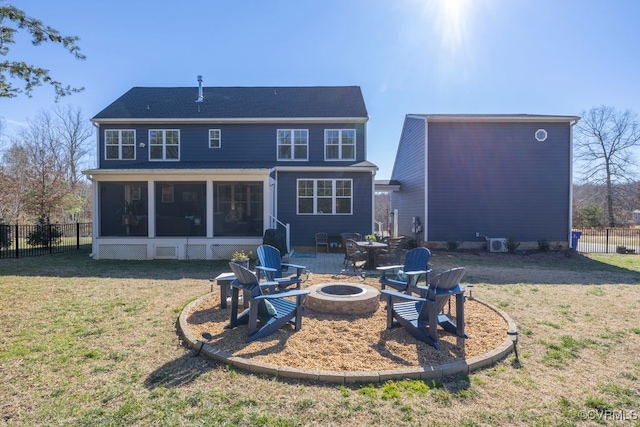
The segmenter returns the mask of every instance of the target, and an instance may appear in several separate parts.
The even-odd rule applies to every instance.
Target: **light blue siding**
[[[415,237],[411,229],[413,216],[418,217],[423,224],[425,220],[424,206],[425,202],[425,190],[424,186],[425,178],[425,120],[418,118],[406,117],[391,178],[401,183],[401,193],[391,193],[392,209],[398,209],[398,231],[399,235]]]
[[[553,241],[566,241],[569,232],[570,168],[570,123],[428,123],[428,149],[429,241],[442,241],[456,239],[463,241],[474,241],[476,231],[491,237],[512,237],[520,241],[536,241],[543,238]],[[542,142],[536,140],[534,136],[536,129],[547,129],[548,139]]]
[[[365,123],[336,124],[328,123],[284,123],[274,124],[183,124],[172,123],[148,125],[131,124],[101,125],[99,132],[99,167],[105,169],[128,167],[149,167],[149,153],[148,133],[149,129],[180,129],[180,162],[173,162],[173,167],[180,168],[180,163],[203,162],[231,162],[241,165],[250,162],[259,162],[273,166],[280,165],[301,165],[344,166],[365,161]],[[309,161],[277,161],[277,129],[309,129]],[[324,129],[356,129],[356,159],[352,161],[324,161]],[[104,133],[105,129],[136,129],[136,160],[104,160]],[[209,148],[209,129],[221,129],[221,148]],[[139,147],[142,142],[145,147]]]
[[[291,224],[291,244],[301,246],[314,246],[316,232],[326,232],[331,235],[337,235],[344,232],[357,232],[364,235],[372,232],[372,220],[373,216],[372,207],[373,183],[371,172],[307,172],[303,173],[279,172],[277,176],[278,186],[277,204],[278,208],[278,219],[283,222]],[[351,215],[297,215],[297,179],[353,179],[353,211]]]

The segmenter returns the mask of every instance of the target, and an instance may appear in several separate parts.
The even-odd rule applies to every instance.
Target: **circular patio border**
[[[429,380],[461,373],[469,373],[490,366],[506,357],[513,349],[513,341],[507,337],[507,330],[517,329],[514,321],[505,313],[490,304],[474,298],[475,301],[484,305],[499,314],[506,322],[505,339],[502,344],[494,349],[477,356],[467,359],[440,365],[432,365],[392,370],[370,371],[345,371],[311,370],[301,369],[259,362],[236,356],[216,348],[194,336],[188,326],[187,317],[192,308],[210,294],[208,294],[193,301],[184,308],[179,317],[177,326],[178,332],[188,347],[196,350],[198,354],[203,354],[212,359],[252,373],[272,375],[278,377],[336,383],[340,384],[362,382],[371,383],[382,382],[393,379],[403,379],[407,378]]]

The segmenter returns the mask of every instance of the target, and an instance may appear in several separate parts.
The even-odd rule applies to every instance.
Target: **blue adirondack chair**
[[[438,274],[432,277],[427,287],[418,286],[419,296],[409,295],[395,291],[385,290],[380,291],[385,297],[387,305],[387,328],[391,330],[392,326],[400,325],[406,329],[414,338],[427,343],[439,350],[437,329],[439,325],[445,330],[464,338],[468,338],[464,331],[464,287],[459,283],[467,270],[463,267],[458,267]],[[444,306],[453,295],[456,300],[456,322],[454,323],[450,317],[443,313]]]
[[[431,254],[428,248],[418,247],[408,251],[405,256],[405,260],[403,265],[399,265],[379,266],[376,268],[381,274],[379,281],[382,290],[388,286],[399,291],[403,291],[408,294],[416,291],[421,276],[424,276],[425,284],[426,285],[428,278],[429,269],[428,264]],[[397,274],[398,270],[402,270],[402,278]],[[391,274],[395,272],[397,277],[392,278]]]
[[[244,267],[231,262],[229,264],[236,278],[231,284],[233,291],[230,321],[224,328],[229,329],[239,325],[248,324],[248,337],[246,342],[251,342],[272,334],[288,323],[293,324],[296,331],[302,327],[302,315],[304,299],[309,292],[308,290],[293,290],[285,292],[271,293],[264,293],[263,290],[273,286],[274,282],[260,282],[256,274]],[[249,300],[249,307],[238,317],[238,294],[241,290]],[[295,301],[288,299],[295,297]]]
[[[280,251],[275,247],[268,245],[262,245],[257,248],[257,255],[260,263],[255,267],[258,274],[258,280],[263,272],[267,281],[276,282],[279,289],[285,289],[293,285],[299,290],[302,279],[301,274],[306,270],[305,266],[286,263],[282,262]],[[284,276],[282,271],[294,268],[297,272],[293,275]]]

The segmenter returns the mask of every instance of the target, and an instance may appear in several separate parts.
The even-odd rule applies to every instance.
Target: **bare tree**
[[[375,220],[376,224],[381,224],[383,232],[388,232],[390,228],[389,219],[391,204],[391,194],[388,192],[375,192]]]
[[[3,162],[0,172],[3,184],[0,188],[0,217],[4,218],[6,222],[19,222],[26,219],[20,215],[23,213],[23,205],[26,198],[27,188],[26,181],[23,177],[24,173],[30,166],[27,149],[15,142],[5,152],[2,158]]]
[[[616,197],[615,185],[634,181],[637,172],[633,156],[632,149],[640,144],[640,123],[636,114],[630,110],[619,112],[613,107],[601,106],[582,113],[582,118],[576,126],[574,137],[574,151],[576,160],[581,161],[583,180],[587,183],[604,186],[605,192],[605,200],[608,222],[608,226],[615,226],[616,222],[615,216],[616,204],[620,202]]]
[[[77,36],[63,36],[54,28],[43,24],[40,20],[26,15],[24,11],[9,4],[0,6],[0,56],[7,56],[10,50],[9,45],[15,43],[15,36],[21,29],[31,35],[31,41],[34,46],[47,42],[60,44],[76,58],[82,61],[85,57],[76,43],[79,40]],[[83,90],[83,88],[73,88],[69,86],[65,86],[59,81],[52,78],[48,70],[22,61],[6,60],[0,62],[0,97],[14,97],[23,92],[30,96],[34,88],[43,84],[49,84],[54,88],[57,100],[61,97]],[[16,86],[17,82],[24,84],[24,89]]]
[[[88,120],[85,119],[80,108],[57,106],[54,112],[56,117],[55,132],[57,134],[58,152],[59,159],[63,165],[67,168],[67,174],[66,178],[72,188],[76,188],[83,177],[80,172],[82,164],[87,160],[91,152],[91,148],[89,145],[89,139],[93,136],[93,132]]]

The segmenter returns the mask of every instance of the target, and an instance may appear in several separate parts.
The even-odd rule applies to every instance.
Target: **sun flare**
[[[453,54],[459,51],[465,42],[468,32],[468,20],[472,4],[472,0],[438,0],[436,3],[436,27],[441,37],[443,47]]]

